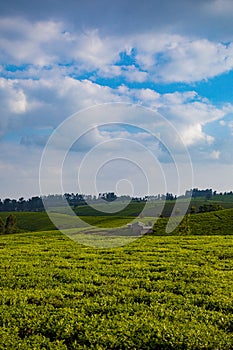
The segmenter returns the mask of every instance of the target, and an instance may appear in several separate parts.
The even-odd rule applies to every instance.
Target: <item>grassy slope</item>
[[[170,234],[175,235],[183,235],[187,234],[198,235],[233,235],[233,208],[224,210],[213,212],[198,214],[188,215],[188,226],[189,230],[179,229],[184,226],[182,223]],[[154,227],[154,233],[157,235],[165,235],[166,233],[165,231],[168,220],[169,219],[163,218],[159,219]],[[174,222],[176,222],[177,218],[173,218]]]
[[[55,229],[54,225],[53,225],[48,216],[45,212],[14,212],[12,213],[17,219],[17,227],[23,231],[40,231],[51,230]],[[0,212],[0,216],[4,221],[6,218],[10,213],[8,212]]]
[[[88,349],[124,349],[157,350],[174,349],[181,350],[208,349],[231,350],[233,342],[232,294],[233,286],[233,237],[214,236],[210,237],[160,237],[146,236],[124,247],[104,250],[92,249],[75,243],[57,231],[27,234],[0,236],[0,349],[16,350],[45,349],[61,350]]]
[[[102,227],[115,227],[124,225],[132,221],[132,217],[121,217],[99,216],[95,217],[89,216],[82,216],[81,218],[84,222],[84,224],[77,225],[76,217],[69,216],[64,214],[60,214],[52,213],[51,215],[56,218],[59,228],[65,228],[74,227],[81,226],[79,227],[85,226],[85,221],[91,225]],[[56,229],[46,213],[42,212],[35,213],[29,212],[15,212],[11,214],[16,215],[17,221],[17,226],[22,232],[33,231],[47,231]],[[1,212],[0,217],[4,220],[11,213],[7,212]]]
[[[76,208],[75,207],[75,211],[78,215],[83,216],[134,216],[138,216],[139,214],[143,209],[145,205],[146,204],[142,202],[140,203],[131,203],[128,205],[122,210],[119,210],[126,204],[120,203],[114,203],[114,208],[116,212],[114,213],[106,213],[108,207],[108,203],[104,204],[96,204],[95,207],[97,210],[87,205],[80,206]]]

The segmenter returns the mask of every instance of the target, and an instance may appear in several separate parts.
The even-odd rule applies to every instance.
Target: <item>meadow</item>
[[[233,282],[233,236],[228,235],[218,236],[170,236],[166,237],[147,235],[123,247],[108,249],[94,249],[74,242],[58,231],[39,232],[4,235],[0,237],[0,349],[73,349],[184,349],[218,349],[229,350],[233,348],[233,304],[232,300]]]

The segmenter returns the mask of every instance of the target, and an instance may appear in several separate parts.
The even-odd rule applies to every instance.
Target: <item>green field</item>
[[[127,237],[123,242],[122,238],[112,235],[115,243],[132,242],[119,248],[95,249],[75,242],[56,230],[46,213],[14,213],[20,233],[0,236],[0,350],[36,349],[107,349],[151,350],[168,349],[181,350],[185,349],[228,350],[233,349],[233,208],[207,213],[187,215],[178,227],[170,234],[165,233],[169,218],[159,218],[154,227],[154,233],[135,240],[135,237]],[[99,247],[107,239],[103,227],[113,228],[123,225],[132,220],[134,216],[90,216],[91,212],[84,211],[87,216],[81,216],[83,220],[96,227],[94,234],[87,234],[81,226],[74,231],[77,241],[88,244],[94,242]],[[76,224],[75,217],[62,214],[53,213],[61,228],[71,232],[70,228]],[[141,217],[140,221],[147,223],[152,217]],[[179,216],[172,218],[172,223],[175,227]],[[9,213],[0,213],[0,217],[5,220]]]
[[[75,243],[57,231],[15,234],[0,236],[0,349],[129,349],[218,349],[229,350],[233,348],[233,259],[233,236],[197,236],[181,237],[173,236],[167,237],[145,236],[124,247],[112,249],[93,249]]]

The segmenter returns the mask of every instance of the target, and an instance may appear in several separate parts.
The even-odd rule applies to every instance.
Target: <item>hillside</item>
[[[194,214],[185,216],[183,220],[180,224],[174,231],[169,234],[174,235],[233,235],[233,209],[226,209],[222,210],[213,212]],[[166,235],[165,229],[168,222],[168,218],[159,218],[157,222],[154,227],[154,235]],[[177,217],[172,218],[174,225],[176,224]]]
[[[226,209],[220,211],[188,215],[174,231],[169,234],[174,235],[185,235],[189,234],[196,235],[233,235],[233,209]],[[86,222],[93,226],[102,227],[118,227],[124,225],[132,221],[133,216],[80,216],[85,223],[78,226],[75,217],[70,216],[63,214],[59,214],[53,213],[52,215],[57,218],[56,219],[60,228],[84,227]],[[17,219],[17,225],[21,232],[34,231],[44,231],[55,230],[56,228],[50,220],[48,216],[45,212],[32,213],[18,212],[14,213]],[[154,235],[166,235],[165,229],[168,222],[168,218],[159,218],[154,227]],[[9,213],[1,212],[0,216],[5,220]],[[139,218],[146,223],[152,218],[150,217]],[[172,219],[175,226],[178,218],[177,216]]]
[[[20,230],[24,232],[31,231],[47,231],[56,229],[53,224],[50,220],[46,212],[12,212],[12,214],[16,217],[17,221],[17,226]],[[0,217],[5,221],[6,217],[11,213],[9,212],[0,212]]]

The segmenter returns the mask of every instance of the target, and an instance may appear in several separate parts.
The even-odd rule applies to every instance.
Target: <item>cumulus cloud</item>
[[[2,128],[2,133],[21,128],[25,126],[35,129],[46,128],[55,128],[61,122],[72,114],[84,108],[90,107],[94,105],[109,102],[117,102],[123,99],[112,89],[106,86],[99,85],[87,80],[80,81],[70,77],[60,77],[56,76],[45,79],[35,80],[9,80],[1,79],[0,91],[3,102],[1,107],[3,116],[2,120],[9,128]]]
[[[200,142],[201,141],[205,141],[208,143],[212,143],[214,139],[214,138],[208,135],[207,135],[203,132],[201,124],[197,123],[198,124],[190,125],[184,127],[181,133],[181,136],[183,141],[186,146],[189,146]]]
[[[191,41],[184,38],[176,46],[164,52],[164,59],[168,62],[160,65],[159,78],[163,81],[174,82],[172,81],[189,82],[211,78],[223,73],[230,71],[233,67],[233,44],[224,44],[211,42],[205,39]]]
[[[79,77],[87,73],[92,73],[92,76],[112,78],[118,76],[123,77],[129,82],[180,82],[192,82],[210,78],[229,71],[233,68],[233,44],[211,41],[205,38],[193,39],[186,36],[174,34],[153,33],[128,35],[124,37],[117,35],[103,35],[97,30],[89,30],[72,32],[68,30],[65,23],[52,20],[33,22],[18,18],[2,18],[0,22],[0,29],[3,35],[0,41],[1,54],[0,59],[6,65],[12,64],[17,65],[28,65],[18,69],[18,75],[24,75],[26,70],[28,76],[30,70],[35,75],[35,70],[40,71],[41,67],[46,67],[47,74],[49,66],[59,66],[62,74],[73,74]],[[120,62],[122,52],[131,60],[131,64],[126,65],[124,60]]]
[[[66,43],[66,38],[65,34],[61,32],[61,24],[51,21],[46,21],[30,22],[20,18],[2,18],[0,21],[0,28],[2,35],[0,40],[1,54],[0,58],[2,63],[12,63],[16,64],[27,63],[43,66],[48,65],[55,61],[57,54],[56,46],[59,42]],[[51,44],[53,48],[53,52],[49,49]]]
[[[124,89],[124,94],[128,94],[138,103],[142,103],[143,105],[156,110],[164,116],[167,120],[173,124],[178,131],[185,145],[190,146],[197,145],[201,143],[207,145],[213,143],[214,137],[205,133],[203,128],[207,125],[218,120],[222,123],[222,119],[226,114],[229,107],[223,106],[221,109],[215,106],[205,98],[200,97],[195,91],[187,91],[182,93],[178,92],[162,94],[148,88],[146,89],[140,89],[128,90]]]
[[[207,134],[203,131],[204,126],[214,121],[219,120],[226,114],[225,107],[219,108],[216,107],[206,99],[201,98],[195,91],[180,92],[161,94],[149,88],[143,89],[130,89],[125,86],[121,86],[118,88],[112,88],[94,83],[88,80],[79,80],[69,77],[60,77],[55,74],[54,77],[50,77],[37,80],[10,80],[2,79],[2,84],[6,96],[4,99],[9,104],[5,106],[5,123],[8,123],[8,128],[5,128],[5,132],[23,129],[24,125],[33,130],[32,135],[21,135],[23,144],[34,144],[42,145],[47,138],[43,131],[44,129],[51,130],[55,128],[70,115],[90,106],[97,105],[104,103],[117,102],[137,103],[150,108],[160,113],[170,122],[175,126],[184,142],[186,146],[194,145],[200,143],[213,143],[214,137]],[[18,113],[21,117],[17,119],[17,123],[12,124],[11,119]],[[134,114],[132,122],[137,122],[136,118],[142,118],[140,114]],[[35,129],[40,134],[36,137]],[[153,123],[146,125],[151,128]],[[128,115],[124,119],[128,121]],[[4,132],[4,128],[2,128],[2,135]],[[98,116],[95,122],[98,123]],[[4,89],[7,85],[8,89]],[[12,102],[12,95],[14,99]]]
[[[23,114],[27,111],[28,105],[26,96],[23,89],[18,85],[17,81],[13,81],[0,78],[0,97],[1,101],[0,108],[1,119],[0,120],[0,136],[3,136],[5,133],[19,124]]]

